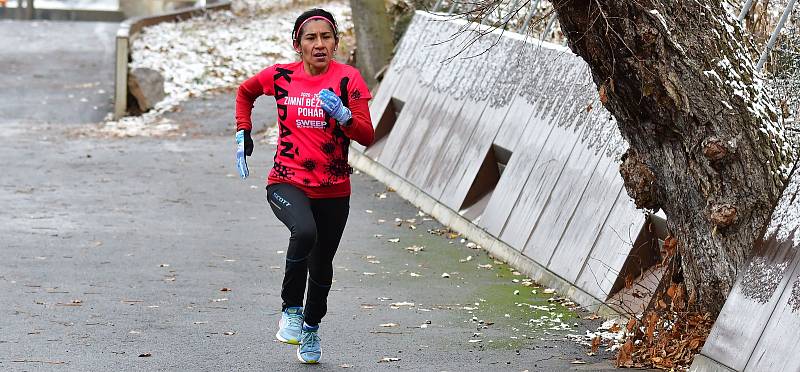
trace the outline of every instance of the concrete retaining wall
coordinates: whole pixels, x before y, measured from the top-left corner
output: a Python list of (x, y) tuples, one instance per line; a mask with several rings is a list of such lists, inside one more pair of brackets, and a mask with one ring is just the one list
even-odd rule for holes
[[(73, 9), (44, 9), (34, 8), (33, 19), (39, 20), (62, 21), (81, 21), (104, 22), (119, 22), (125, 19), (123, 12), (118, 11), (95, 10)], [(4, 8), (0, 7), (0, 19), (22, 19), (26, 16), (25, 9), (19, 9), (15, 7), (8, 7)]]
[(757, 243), (755, 254), (738, 278), (699, 356), (695, 358), (691, 370), (700, 372), (715, 371), (800, 371), (800, 343), (796, 341), (800, 330), (800, 238), (797, 234), (800, 229), (800, 172), (796, 171), (785, 191), (777, 209), (773, 214), (771, 224), (763, 240)]
[(116, 120), (126, 115), (128, 104), (128, 71), (129, 73), (128, 63), (130, 59), (130, 50), (132, 41), (141, 30), (145, 27), (164, 22), (172, 22), (203, 15), (206, 11), (226, 10), (231, 8), (231, 1), (218, 1), (213, 4), (205, 7), (192, 7), (154, 16), (140, 17), (136, 17), (128, 19), (121, 23), (116, 35), (115, 73), (114, 118)]
[[(612, 116), (602, 108), (586, 63), (563, 47), (526, 39), (519, 34), (495, 32), (474, 41), (470, 32), (459, 32), (471, 25), (418, 12), (397, 50), (396, 55), (371, 104), (371, 114), (376, 127), (376, 143), (366, 149), (356, 146), (358, 163), (374, 162), (380, 165), (379, 180), (405, 184), (432, 201), (422, 210), (446, 209), (472, 228), (474, 237), (490, 237), (499, 243), (488, 245), (511, 249), (529, 275), (549, 278), (547, 284), (576, 292), (582, 304), (594, 306), (607, 300), (622, 270), (645, 221), (645, 215), (636, 209), (625, 192), (618, 170), (618, 159), (628, 146), (619, 134)], [(450, 38), (452, 42), (435, 43)]]

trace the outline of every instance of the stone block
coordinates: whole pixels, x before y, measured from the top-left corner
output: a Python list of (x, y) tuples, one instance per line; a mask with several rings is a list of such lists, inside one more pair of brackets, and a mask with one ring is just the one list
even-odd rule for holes
[(164, 78), (158, 71), (147, 68), (135, 68), (129, 73), (128, 80), (128, 85), (129, 91), (134, 98), (140, 112), (145, 112), (151, 109), (160, 101), (165, 97), (164, 84)]

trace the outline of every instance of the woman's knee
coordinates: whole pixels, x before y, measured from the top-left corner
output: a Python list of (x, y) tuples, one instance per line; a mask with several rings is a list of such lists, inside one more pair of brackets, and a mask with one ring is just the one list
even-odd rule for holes
[(293, 227), (291, 231), (291, 239), (296, 240), (300, 244), (307, 245), (311, 245), (315, 244), (317, 238), (317, 234), (316, 227), (312, 224), (299, 224)]

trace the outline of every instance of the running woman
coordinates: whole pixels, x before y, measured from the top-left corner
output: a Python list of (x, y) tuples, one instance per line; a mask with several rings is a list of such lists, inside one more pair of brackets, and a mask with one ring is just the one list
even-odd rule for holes
[(267, 200), (276, 217), (284, 223), (290, 232), (282, 290), (282, 311), (276, 338), (285, 343), (298, 345), (297, 356), (302, 363), (318, 363), (321, 357), (319, 325), (327, 310), (327, 300), (333, 277), (333, 260), (348, 218), (351, 188), (349, 179), (352, 169), (346, 160), (351, 139), (366, 146), (372, 143), (374, 135), (368, 104), (371, 95), (358, 69), (332, 60), (339, 41), (336, 21), (330, 13), (321, 9), (311, 9), (300, 15), (295, 22), (292, 35), (293, 47), (300, 56), (300, 61), (287, 64), (277, 64), (267, 68), (240, 85), (236, 99), (237, 149), (237, 167), (243, 179), (249, 175), (245, 159), (253, 150), (251, 113), (255, 100), (262, 95), (275, 96), (277, 106), (279, 137), (273, 166), (267, 180)]

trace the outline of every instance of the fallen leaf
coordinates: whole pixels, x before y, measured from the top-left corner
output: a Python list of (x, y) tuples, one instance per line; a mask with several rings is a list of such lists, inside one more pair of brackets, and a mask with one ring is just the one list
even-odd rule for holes
[(608, 100), (608, 98), (606, 92), (606, 88), (605, 84), (604, 84), (600, 86), (599, 91), (599, 98), (601, 102), (601, 103), (605, 104)]
[(628, 333), (632, 333), (634, 329), (636, 324), (636, 320), (635, 318), (631, 318), (628, 322), (626, 326), (626, 329)]
[(633, 343), (631, 339), (628, 339), (618, 352), (616, 363), (616, 367), (629, 367), (633, 365), (632, 355), (633, 347)]
[(411, 252), (419, 252), (424, 250), (424, 247), (422, 246), (413, 245), (411, 246), (405, 248), (405, 249)]
[(597, 336), (592, 340), (591, 345), (591, 353), (597, 353), (598, 350), (601, 343), (601, 337), (599, 336)]
[(231, 291), (231, 289), (226, 287), (224, 287), (220, 289), (220, 291), (225, 292)]
[(648, 313), (645, 321), (646, 325), (646, 329), (645, 336), (648, 343), (652, 341), (657, 323), (658, 323), (658, 315), (652, 311)]
[(666, 264), (667, 261), (673, 257), (676, 251), (677, 247), (677, 239), (670, 235), (664, 240), (662, 248), (663, 251), (662, 254), (663, 255), (662, 264)]
[(634, 279), (633, 275), (629, 273), (629, 274), (626, 275), (624, 279), (625, 281), (625, 287), (626, 289), (630, 289), (632, 287), (634, 280)]

